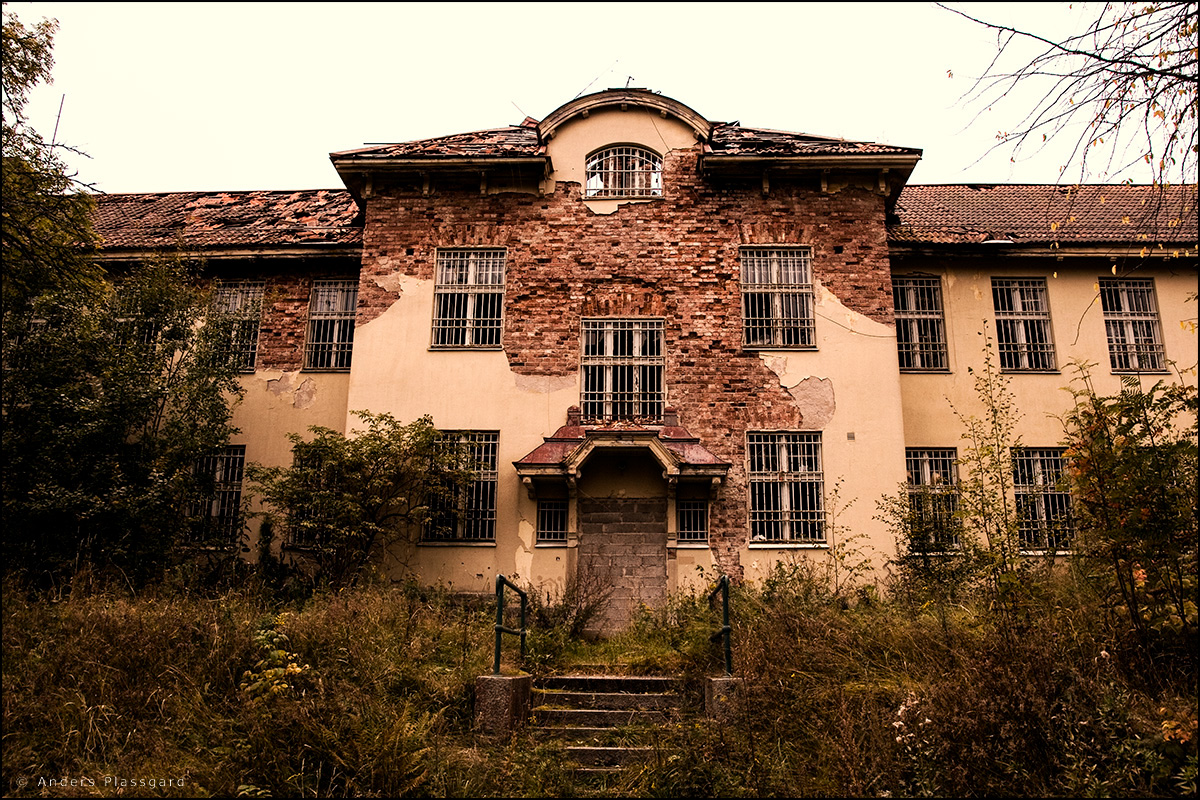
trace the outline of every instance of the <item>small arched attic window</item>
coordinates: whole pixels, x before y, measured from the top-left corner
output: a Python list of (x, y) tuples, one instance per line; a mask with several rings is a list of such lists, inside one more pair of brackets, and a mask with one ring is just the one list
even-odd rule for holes
[(586, 197), (591, 198), (662, 197), (662, 158), (657, 153), (642, 147), (631, 145), (616, 145), (601, 149), (588, 156), (586, 164)]

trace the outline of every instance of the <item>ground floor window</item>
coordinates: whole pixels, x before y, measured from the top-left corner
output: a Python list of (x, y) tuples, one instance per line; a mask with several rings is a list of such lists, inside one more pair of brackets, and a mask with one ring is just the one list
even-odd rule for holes
[(955, 516), (958, 506), (957, 454), (955, 448), (920, 449), (910, 447), (906, 452), (906, 461), (910, 510), (909, 549), (921, 552), (939, 552), (957, 549), (960, 545), (960, 522)]
[(825, 544), (821, 433), (747, 433), (747, 451), (750, 498), (750, 522), (751, 544), (776, 542)]
[(245, 445), (228, 445), (221, 452), (199, 459), (195, 471), (202, 499), (195, 501), (191, 509), (191, 516), (196, 523), (193, 536), (198, 543), (227, 543), (236, 542), (242, 533), (243, 525), (241, 501), (245, 456)]
[(1021, 549), (1025, 551), (1061, 551), (1069, 549), (1073, 531), (1073, 525), (1070, 493), (1063, 484), (1065, 465), (1064, 450), (1060, 448), (1014, 448), (1012, 455), (1015, 494)]
[(708, 502), (703, 500), (678, 500), (676, 504), (677, 512), (677, 539), (681, 542), (708, 542)]
[(424, 532), (424, 541), (495, 541), (498, 473), (497, 475), (498, 432), (462, 431), (447, 431), (442, 434), (444, 444), (457, 449), (467, 461), (467, 465), (474, 473), (474, 480), (467, 485), (436, 499), (432, 505), (432, 514)]
[(542, 543), (565, 543), (567, 538), (567, 528), (568, 504), (566, 500), (537, 500), (537, 542)]

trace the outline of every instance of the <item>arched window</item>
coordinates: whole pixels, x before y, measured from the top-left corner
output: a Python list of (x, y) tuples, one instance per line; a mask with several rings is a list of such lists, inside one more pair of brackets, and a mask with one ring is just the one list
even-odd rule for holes
[(588, 157), (586, 167), (586, 197), (662, 197), (662, 159), (658, 154), (645, 148), (627, 145), (603, 148)]

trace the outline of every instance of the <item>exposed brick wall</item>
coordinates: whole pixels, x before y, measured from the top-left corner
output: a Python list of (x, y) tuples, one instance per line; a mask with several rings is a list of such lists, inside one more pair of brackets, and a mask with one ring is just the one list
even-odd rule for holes
[(366, 206), (359, 324), (380, 315), (396, 297), (376, 284), (391, 285), (396, 273), (432, 281), (437, 246), (505, 246), (508, 250), (503, 344), (512, 370), (525, 375), (566, 375), (578, 371), (580, 318), (587, 316), (659, 316), (665, 319), (667, 401), (679, 410), (681, 422), (716, 454), (734, 465), (710, 518), (712, 544), (719, 562), (735, 575), (741, 573), (733, 555), (746, 536), (744, 452), (746, 430), (797, 428), (803, 413), (755, 353), (742, 350), (739, 246), (769, 244), (805, 244), (813, 247), (814, 276), (848, 307), (887, 325), (893, 318), (883, 196), (857, 187), (823, 195), (815, 180), (791, 183), (772, 178), (769, 196), (762, 195), (761, 182), (711, 183), (699, 178), (696, 151), (670, 153), (664, 163), (664, 200), (626, 205), (611, 215), (593, 214), (581, 200), (579, 184), (560, 184), (553, 195), (503, 194), (486, 196), (464, 192), (422, 194), (383, 186)]
[(613, 631), (627, 626), (639, 601), (652, 606), (664, 599), (667, 585), (666, 558), (666, 498), (612, 498), (594, 499), (581, 497), (579, 501), (580, 538), (579, 551), (579, 568), (584, 580), (595, 580), (612, 591), (598, 621), (598, 630)]
[(355, 260), (330, 259), (317, 261), (299, 260), (286, 262), (274, 261), (263, 264), (238, 264), (235, 269), (225, 264), (218, 270), (215, 278), (236, 281), (252, 269), (254, 278), (265, 282), (262, 314), (256, 368), (260, 370), (278, 370), (293, 371), (303, 368), (304, 349), (311, 289), (314, 279), (352, 279), (358, 276), (359, 264)]

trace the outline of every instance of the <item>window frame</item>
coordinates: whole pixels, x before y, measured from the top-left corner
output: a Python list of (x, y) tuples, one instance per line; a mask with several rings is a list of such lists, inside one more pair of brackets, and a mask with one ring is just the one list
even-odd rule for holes
[[(462, 349), (467, 350), (500, 349), (502, 345), (507, 259), (507, 248), (500, 247), (482, 248), (437, 248), (435, 259), (435, 286), (431, 349), (444, 350)], [(499, 281), (480, 281), (479, 277), (494, 278), (498, 275)], [(448, 340), (460, 333), (461, 341)], [(485, 315), (490, 309), (495, 313)]]
[[(1168, 373), (1161, 323), (1153, 278), (1100, 278), (1098, 283), (1111, 369), (1114, 374)], [(1131, 296), (1135, 291), (1142, 296), (1144, 309), (1130, 310)], [(1152, 365), (1144, 367), (1140, 363), (1148, 358), (1154, 361)], [(1118, 300), (1119, 307), (1111, 308), (1113, 297)], [(1142, 336), (1137, 335), (1140, 326)]]
[(431, 516), (422, 529), (420, 544), (440, 545), (495, 545), (499, 486), (498, 475), (499, 431), (467, 430), (447, 430), (439, 432), (439, 439), (445, 446), (462, 447), (476, 475), (470, 485), (457, 488), (453, 495), (453, 508), (447, 506), (446, 500), (435, 495), (431, 502)]
[(893, 297), (899, 367), (902, 372), (950, 372), (943, 293), (940, 277), (921, 275), (899, 275), (892, 278)]
[(951, 553), (962, 549), (962, 523), (956, 516), (960, 499), (957, 448), (905, 448), (907, 485), (910, 513), (922, 522), (929, 520), (929, 528), (933, 535), (926, 548), (911, 550), (913, 536), (909, 536), (910, 554)]
[(193, 500), (188, 514), (196, 523), (191, 539), (194, 545), (232, 545), (238, 543), (245, 530), (245, 516), (242, 509), (242, 492), (245, 478), (246, 446), (229, 444), (217, 452), (201, 457), (194, 466), (194, 472), (198, 479), (207, 481), (210, 476), (213, 482), (211, 493), (205, 491), (205, 498)]
[(1009, 373), (1058, 373), (1058, 367), (1046, 278), (1039, 277), (999, 278), (994, 276), (991, 280), (993, 305), (996, 322), (996, 337), (1001, 371)]
[[(663, 176), (663, 157), (654, 150), (638, 144), (623, 143), (607, 145), (588, 154), (585, 159), (584, 182), (584, 198), (588, 200), (599, 199), (653, 199), (664, 197)], [(642, 175), (649, 175), (649, 180), (642, 180)], [(651, 169), (645, 169), (643, 165), (649, 165)]]
[[(800, 431), (747, 431), (746, 448), (749, 540), (750, 546), (780, 546), (827, 547), (824, 495), (824, 478), (822, 436), (820, 432)], [(792, 469), (793, 463), (800, 465), (814, 465), (815, 469)], [(764, 507), (764, 501), (772, 501), (773, 507)], [(761, 453), (756, 453), (755, 446), (761, 446)], [(775, 469), (764, 468), (773, 464)]]
[(232, 360), (239, 373), (253, 373), (256, 369), (257, 354), (261, 329), (262, 310), (265, 291), (265, 281), (259, 280), (219, 281), (213, 294), (212, 313), (220, 325), (230, 325), (230, 337), (227, 343), (223, 343), (221, 351)]
[[(358, 283), (357, 279), (314, 279), (311, 289), (304, 352), (304, 371), (347, 372), (351, 369), (357, 306)], [(338, 300), (328, 304), (337, 308), (319, 307), (324, 292), (337, 293)]]
[(813, 280), (813, 247), (805, 245), (747, 245), (739, 248), (739, 259), (743, 349), (752, 350), (766, 349), (817, 350)]
[[(645, 424), (661, 424), (666, 406), (665, 320), (661, 317), (587, 317), (580, 320), (581, 418), (586, 424), (615, 422), (619, 420)], [(617, 340), (628, 332), (628, 353), (616, 351), (624, 348), (624, 343)]]
[(536, 501), (537, 513), (536, 544), (541, 545), (566, 546), (568, 537), (568, 528), (569, 500), (556, 498), (546, 499), (540, 498)]
[[(1017, 516), (1020, 550), (1023, 554), (1046, 553), (1067, 553), (1071, 551), (1070, 539), (1075, 534), (1071, 493), (1060, 487), (1065, 477), (1067, 463), (1065, 448), (1055, 447), (1051, 448), (1013, 447), (1011, 452), (1014, 498)], [(1065, 517), (1066, 525), (1060, 530), (1055, 532), (1055, 524)], [(1023, 480), (1022, 470), (1032, 481)]]
[(678, 544), (687, 545), (707, 545), (709, 541), (709, 501), (702, 499), (676, 499), (676, 540)]

